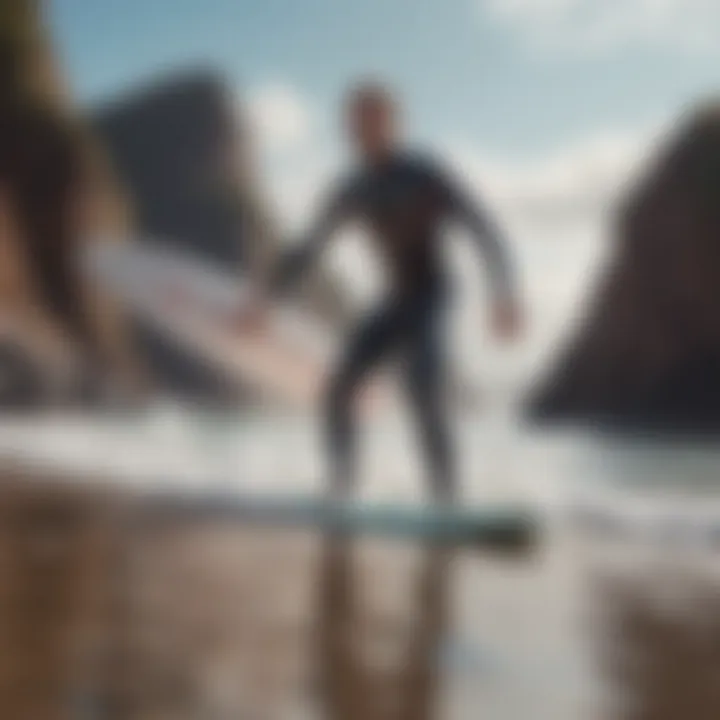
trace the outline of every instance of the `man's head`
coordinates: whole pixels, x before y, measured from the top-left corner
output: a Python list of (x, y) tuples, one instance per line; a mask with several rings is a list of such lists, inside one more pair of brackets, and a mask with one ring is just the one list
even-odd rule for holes
[(349, 91), (346, 107), (348, 131), (360, 154), (372, 161), (381, 160), (393, 152), (398, 139), (398, 105), (392, 93), (384, 84), (373, 81), (365, 81), (356, 85)]

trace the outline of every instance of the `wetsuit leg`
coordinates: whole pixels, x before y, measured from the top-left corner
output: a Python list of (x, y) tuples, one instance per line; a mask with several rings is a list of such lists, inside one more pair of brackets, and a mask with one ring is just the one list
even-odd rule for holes
[(440, 294), (429, 294), (418, 302), (412, 318), (405, 358), (407, 363), (406, 376), (408, 390), (414, 413), (432, 492), (435, 500), (446, 502), (454, 499), (456, 492), (455, 462), (451, 436), (447, 402), (445, 351), (445, 298)]
[(327, 450), (331, 466), (331, 493), (342, 496), (352, 490), (356, 468), (355, 453), (354, 401), (370, 371), (393, 350), (400, 339), (404, 325), (401, 307), (389, 302), (363, 320), (350, 338), (346, 351), (328, 385), (326, 401), (326, 426)]

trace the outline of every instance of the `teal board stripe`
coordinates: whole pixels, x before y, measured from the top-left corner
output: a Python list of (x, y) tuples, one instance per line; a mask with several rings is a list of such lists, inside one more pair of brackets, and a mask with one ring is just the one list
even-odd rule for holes
[(365, 503), (336, 503), (310, 496), (272, 496), (240, 495), (236, 493), (205, 495), (181, 495), (174, 493), (148, 496), (143, 497), (143, 506), (151, 512), (169, 516), (181, 515), (191, 518), (208, 518), (255, 522), (273, 526), (288, 526), (394, 536), (445, 538), (465, 542), (515, 535), (534, 535), (539, 528), (539, 519), (528, 509), (509, 505), (475, 508), (454, 506), (418, 507), (386, 504), (380, 505)]

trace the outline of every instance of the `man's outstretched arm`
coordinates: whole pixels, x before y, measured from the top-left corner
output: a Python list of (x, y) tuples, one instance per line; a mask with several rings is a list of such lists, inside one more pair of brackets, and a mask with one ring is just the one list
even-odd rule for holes
[(243, 330), (256, 329), (264, 327), (268, 302), (274, 297), (285, 295), (291, 291), (311, 264), (316, 260), (339, 226), (349, 214), (349, 194), (346, 190), (336, 193), (324, 207), (303, 240), (281, 254), (280, 258), (270, 270), (267, 276), (256, 285), (241, 317), (240, 326)]
[(266, 284), (266, 292), (271, 295), (283, 295), (291, 291), (311, 265), (316, 261), (338, 228), (345, 220), (349, 213), (349, 193), (345, 190), (340, 190), (326, 204), (302, 241), (283, 253), (275, 267), (271, 272)]
[(480, 200), (471, 197), (455, 183), (447, 184), (448, 196), (453, 214), (469, 229), (485, 261), (494, 297), (500, 300), (515, 298), (517, 293), (515, 273), (507, 241), (495, 219)]
[(459, 183), (438, 172), (440, 182), (453, 215), (468, 228), (486, 264), (494, 305), (494, 321), (496, 329), (500, 335), (511, 335), (517, 332), (521, 321), (519, 295), (515, 270), (508, 244), (499, 226), (480, 200), (471, 197)]

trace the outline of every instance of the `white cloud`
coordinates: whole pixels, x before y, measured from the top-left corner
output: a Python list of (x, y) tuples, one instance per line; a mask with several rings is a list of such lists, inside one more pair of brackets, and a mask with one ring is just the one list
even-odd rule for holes
[[(645, 159), (654, 149), (665, 128), (659, 123), (647, 127), (598, 133), (532, 158), (516, 159), (494, 156), (469, 142), (456, 142), (446, 148), (451, 166), (459, 170), (470, 188), (483, 197), (507, 232), (516, 256), (532, 317), (530, 338), (519, 361), (536, 365), (539, 359), (551, 349), (576, 316), (607, 251), (611, 248), (613, 207), (645, 165)], [(484, 306), (484, 294), (476, 281), (481, 276), (473, 249), (465, 242), (454, 245), (454, 264), (458, 269), (465, 301), (458, 317), (458, 335), (462, 353), (470, 364), (477, 366), (479, 356), (486, 372), (494, 365), (501, 367), (508, 362), (505, 355), (495, 358), (493, 348), (486, 348), (478, 355), (478, 309)]]
[(647, 127), (600, 132), (534, 157), (508, 159), (487, 153), (467, 142), (456, 142), (446, 148), (452, 162), (479, 191), (488, 194), (493, 204), (518, 227), (549, 235), (563, 235), (581, 226), (595, 225), (606, 213), (642, 164), (643, 158), (655, 145), (661, 135), (662, 124)]
[(657, 47), (689, 52), (717, 53), (720, 40), (720, 2), (716, 0), (481, 0), (482, 6), (491, 16), (517, 33), (533, 47), (537, 49), (583, 53), (601, 53), (614, 48), (634, 46)]
[(264, 151), (272, 153), (281, 153), (293, 150), (308, 140), (313, 130), (314, 115), (310, 101), (301, 93), (289, 85), (278, 83), (270, 83), (258, 87), (250, 92), (247, 101), (248, 114), (254, 133), (259, 140)]

